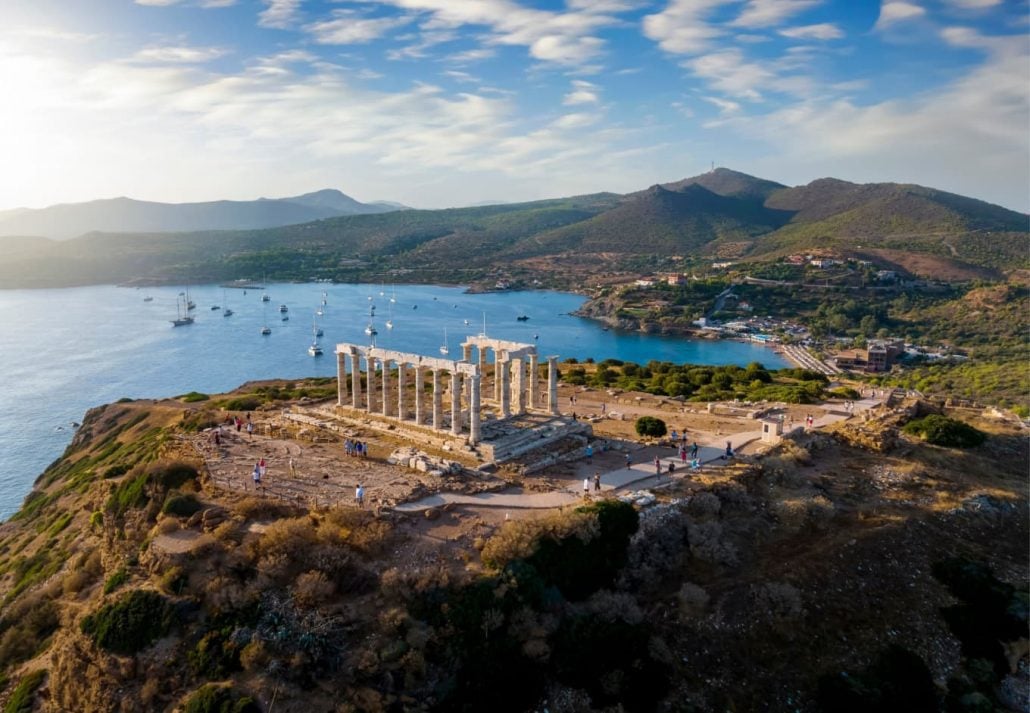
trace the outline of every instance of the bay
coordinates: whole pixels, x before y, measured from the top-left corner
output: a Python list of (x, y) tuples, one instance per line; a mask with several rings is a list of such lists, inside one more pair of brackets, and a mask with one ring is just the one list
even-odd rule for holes
[[(421, 285), (274, 284), (265, 289), (223, 289), (214, 285), (189, 287), (190, 295), (197, 305), (194, 324), (173, 328), (177, 297), (185, 286), (141, 290), (104, 286), (42, 290), (0, 290), (0, 357), (4, 374), (0, 386), (0, 446), (4, 455), (0, 472), (0, 520), (16, 512), (37, 476), (64, 450), (87, 409), (123, 398), (160, 398), (196, 391), (215, 393), (230, 390), (249, 380), (336, 375), (335, 342), (365, 343), (370, 303), (375, 305), (378, 346), (436, 356), (445, 340), (454, 356), (464, 336), (482, 332), (484, 319), (489, 336), (537, 344), (541, 355), (595, 359), (614, 358), (641, 363), (654, 359), (683, 363), (744, 365), (755, 360), (775, 369), (789, 365), (769, 348), (740, 342), (697, 340), (604, 330), (599, 323), (569, 315), (585, 301), (580, 295), (542, 291), (469, 294), (462, 288)], [(307, 351), (324, 291), (327, 303), (317, 324), (324, 330), (324, 356), (312, 358)], [(287, 305), (289, 321), (282, 321), (279, 304)], [(265, 324), (273, 330), (269, 336), (259, 334)], [(225, 306), (235, 311), (231, 317), (222, 316)], [(260, 301), (266, 291), (272, 301)]]

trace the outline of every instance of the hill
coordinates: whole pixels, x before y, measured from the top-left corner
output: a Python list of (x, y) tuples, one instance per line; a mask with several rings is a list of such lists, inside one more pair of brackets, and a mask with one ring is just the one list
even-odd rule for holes
[[(884, 268), (909, 265), (933, 271), (934, 260), (948, 263), (946, 274), (957, 280), (997, 276), (999, 270), (1030, 266), (1028, 216), (986, 203), (925, 187), (901, 184), (859, 184), (824, 178), (794, 189), (724, 168), (703, 175), (625, 195), (605, 193), (525, 203), (439, 210), (409, 210), (363, 215), (339, 215), (315, 221), (262, 229), (180, 232), (96, 232), (56, 244), (39, 243), (17, 254), (0, 257), (0, 287), (51, 286), (105, 282), (190, 281), (267, 277), (274, 279), (380, 279), (384, 270), (419, 280), (469, 282), (511, 272), (566, 283), (569, 269), (579, 274), (667, 269), (675, 256), (701, 265), (706, 260), (730, 258), (754, 263), (775, 261), (788, 254), (818, 250), (870, 260)], [(334, 191), (323, 191), (282, 201), (256, 201), (257, 210), (275, 213), (283, 220), (299, 211), (340, 211), (354, 209), (354, 201)]]
[(34, 235), (64, 240), (91, 232), (171, 232), (265, 228), (300, 223), (348, 214), (378, 213), (399, 209), (390, 205), (361, 203), (337, 190), (328, 189), (289, 198), (171, 204), (136, 200), (124, 197), (79, 203), (57, 205), (41, 209), (18, 209), (0, 214), (0, 235)]
[[(506, 487), (509, 479), (536, 493), (564, 489), (574, 463), (536, 474), (466, 472), (444, 479), (387, 460), (398, 439), (355, 422), (346, 427), (370, 447), (368, 459), (346, 458), (322, 411), (318, 426), (284, 427), (283, 409), (303, 409), (336, 391), (332, 379), (250, 384), (231, 394), (122, 402), (90, 410), (67, 451), (41, 475), (20, 511), (0, 527), (0, 696), (5, 711), (232, 711), (239, 713), (326, 711), (381, 712), (572, 711), (883, 710), (936, 713), (951, 699), (993, 700), (995, 709), (1022, 710), (1026, 702), (1027, 438), (1016, 428), (969, 411), (952, 412), (989, 434), (985, 443), (965, 449), (932, 445), (902, 428), (930, 405), (911, 401), (819, 432), (802, 433), (761, 454), (706, 464), (703, 472), (675, 476), (634, 505), (603, 494), (560, 512), (511, 511), (462, 504), (412, 514), (393, 503), (445, 490)], [(682, 423), (682, 405), (631, 391), (626, 402)], [(210, 427), (245, 409), (258, 429), (250, 438), (229, 430), (216, 442)], [(238, 472), (261, 458), (269, 459), (263, 490), (245, 489)], [(358, 509), (351, 499), (355, 481), (366, 483), (379, 508)], [(621, 469), (623, 455), (601, 452), (590, 467)], [(595, 367), (641, 378), (646, 366), (622, 364)], [(728, 422), (699, 410), (711, 428)], [(604, 392), (579, 389), (585, 401)]]

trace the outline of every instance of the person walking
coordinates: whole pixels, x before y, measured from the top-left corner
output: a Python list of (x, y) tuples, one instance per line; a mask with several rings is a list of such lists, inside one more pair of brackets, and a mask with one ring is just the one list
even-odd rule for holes
[(262, 480), (261, 470), (259, 464), (256, 462), (254, 468), (252, 472), (252, 477), (255, 487), (260, 489)]
[(662, 467), (660, 457), (656, 456), (654, 462), (656, 470), (656, 476), (659, 480), (662, 472)]
[(632, 462), (632, 458), (631, 454), (627, 451), (625, 455), (625, 459), (626, 467), (627, 469), (631, 468)]
[(593, 450), (593, 446), (588, 443), (585, 449), (585, 453), (588, 463), (592, 463)]
[(252, 422), (248, 420), (247, 423), (247, 428), (248, 438), (252, 439), (254, 430), (254, 426)]
[(360, 483), (356, 485), (355, 494), (355, 500), (357, 505), (360, 509), (364, 509), (364, 503), (365, 491), (362, 485)]
[(693, 459), (698, 457), (699, 449), (698, 444), (694, 441), (691, 448), (690, 457)]
[(601, 476), (599, 471), (595, 471), (593, 478), (594, 482), (594, 492), (601, 492)]
[(589, 497), (589, 478), (584, 478), (583, 483), (583, 493), (584, 497)]
[(264, 458), (263, 457), (259, 460), (258, 465), (260, 472), (261, 476), (264, 477), (267, 471), (267, 466)]

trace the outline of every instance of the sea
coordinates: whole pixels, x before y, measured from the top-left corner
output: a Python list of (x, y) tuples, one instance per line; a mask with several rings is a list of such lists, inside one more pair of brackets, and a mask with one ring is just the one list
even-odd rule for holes
[[(760, 362), (773, 369), (789, 365), (769, 347), (734, 341), (697, 340), (604, 329), (600, 323), (571, 315), (586, 299), (574, 294), (544, 291), (469, 293), (461, 287), (308, 283), (226, 288), (214, 285), (137, 289), (106, 286), (34, 290), (0, 290), (0, 356), (3, 376), (0, 385), (0, 521), (15, 513), (41, 472), (64, 451), (88, 408), (124, 398), (162, 398), (191, 392), (219, 393), (256, 379), (335, 376), (337, 363), (332, 351), (336, 342), (367, 343), (366, 328), (371, 321), (376, 326), (378, 346), (436, 356), (445, 343), (458, 358), (463, 337), (484, 332), (493, 337), (537, 344), (540, 356), (557, 355), (562, 359), (612, 358), (643, 363), (653, 360), (716, 365)], [(192, 325), (173, 327), (178, 304), (187, 293), (196, 306)], [(313, 357), (307, 353), (317, 327), (323, 330), (323, 356)], [(263, 326), (271, 328), (271, 335), (260, 334)]]

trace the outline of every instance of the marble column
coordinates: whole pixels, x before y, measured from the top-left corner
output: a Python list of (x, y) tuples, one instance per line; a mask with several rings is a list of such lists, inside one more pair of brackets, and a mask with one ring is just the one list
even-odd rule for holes
[(456, 370), (451, 372), (451, 433), (454, 435), (460, 435), (462, 427), (461, 410), (461, 376)]
[(351, 392), (352, 408), (357, 409), (361, 408), (361, 378), (360, 355), (357, 349), (352, 347), (350, 350), (351, 376)]
[(481, 346), (477, 346), (477, 356), (479, 368), (479, 372), (481, 381), (480, 388), (482, 393), (485, 380), (486, 368), (486, 348), (480, 345)]
[(515, 414), (522, 414), (526, 412), (525, 403), (525, 391), (524, 387), (525, 375), (525, 362), (522, 357), (512, 360), (512, 372), (513, 376), (512, 391), (512, 409)]
[(472, 344), (462, 344), (462, 360), (467, 362), (471, 361)]
[(376, 388), (375, 384), (376, 374), (376, 360), (370, 357), (366, 359), (366, 379), (368, 395), (366, 407), (369, 414), (373, 413), (376, 408)]
[(503, 365), (502, 353), (494, 348), (494, 399), (495, 403), (500, 404), (502, 400), (502, 386), (503, 378), (501, 373)]
[(442, 430), (442, 388), (440, 371), (433, 368), (432, 375), (432, 425), (435, 430)]
[(529, 372), (528, 393), (529, 409), (535, 409), (539, 407), (539, 380), (538, 357), (535, 353), (529, 355)]
[(558, 398), (558, 375), (557, 356), (548, 356), (548, 400), (547, 409), (550, 414), (555, 415), (559, 415)]
[(389, 360), (383, 359), (382, 362), (382, 415), (386, 417), (390, 416), (390, 365)]
[(425, 422), (424, 405), (424, 368), (416, 364), (415, 368), (415, 423), (421, 425)]
[(403, 421), (406, 417), (405, 398), (406, 376), (406, 365), (402, 362), (397, 362), (397, 419)]
[(346, 356), (344, 352), (337, 352), (337, 370), (338, 374), (337, 378), (338, 382), (338, 406), (343, 406), (345, 400), (347, 387), (346, 380), (347, 382), (346, 363), (345, 365)]
[(504, 360), (498, 364), (497, 370), (499, 371), (499, 398), (501, 414), (501, 418), (507, 418), (511, 416), (510, 395), (511, 397), (510, 382), (510, 362)]
[(480, 424), (481, 374), (475, 374), (468, 379), (471, 385), (470, 412), (469, 424), (470, 432), (469, 441), (471, 445), (476, 445), (480, 440)]

